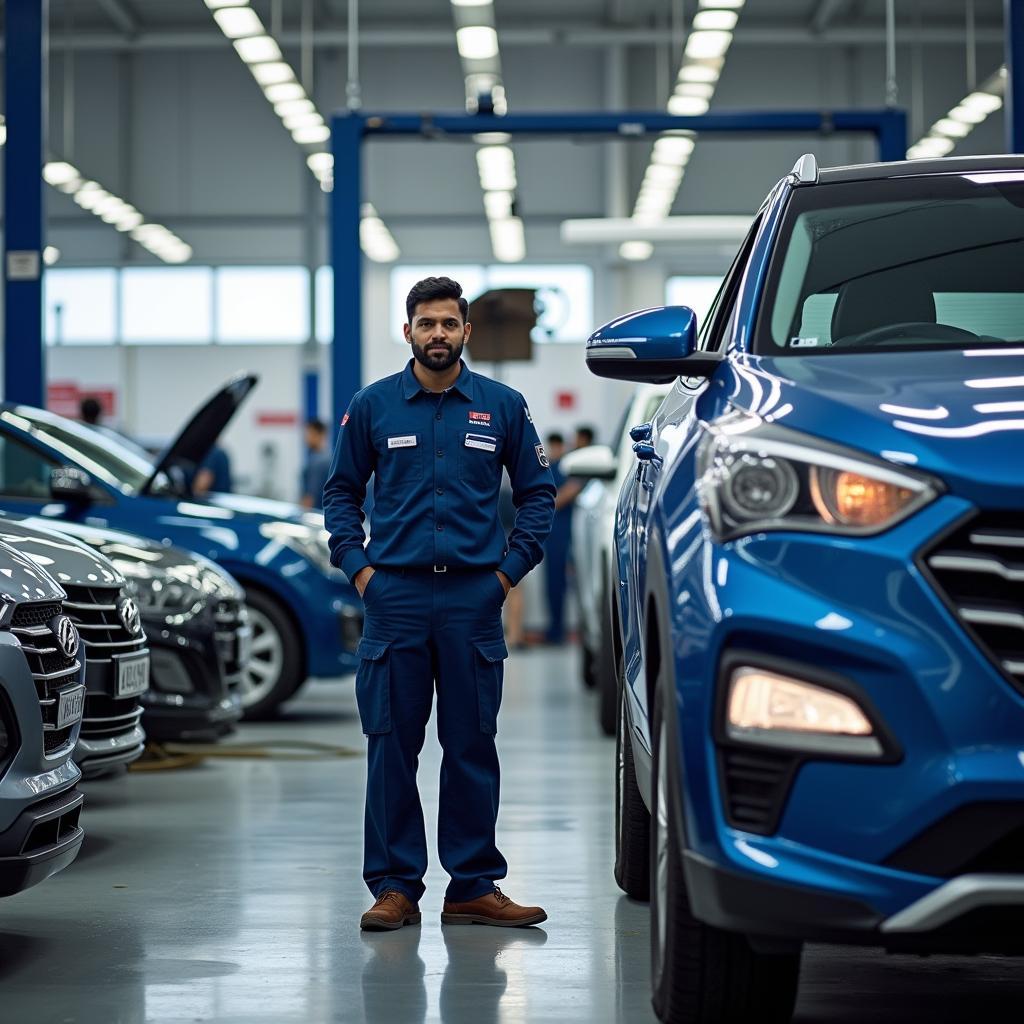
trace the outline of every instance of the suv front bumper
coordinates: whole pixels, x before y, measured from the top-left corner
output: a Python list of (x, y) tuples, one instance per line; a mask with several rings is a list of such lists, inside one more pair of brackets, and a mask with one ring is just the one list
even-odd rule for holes
[(8, 896), (33, 886), (67, 867), (77, 856), (84, 837), (84, 831), (78, 823), (84, 796), (75, 789), (70, 789), (56, 796), (48, 798), (26, 808), (0, 836), (0, 896)]

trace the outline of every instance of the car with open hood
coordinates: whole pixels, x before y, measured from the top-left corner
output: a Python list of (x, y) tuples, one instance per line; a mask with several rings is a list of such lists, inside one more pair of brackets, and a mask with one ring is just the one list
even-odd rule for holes
[(0, 896), (12, 895), (42, 881), (69, 865), (78, 854), (85, 834), (79, 823), (83, 797), (76, 787), (82, 776), (72, 757), (79, 734), (85, 700), (85, 665), (79, 654), (79, 633), (64, 611), (65, 592), (55, 579), (32, 559), (0, 541)]
[(141, 724), (143, 709), (139, 701), (149, 690), (150, 654), (136, 602), (129, 591), (126, 579), (104, 555), (44, 521), (0, 514), (0, 540), (40, 566), (58, 581), (65, 592), (64, 611), (77, 628), (80, 638), (80, 657), (84, 655), (86, 695), (82, 725), (73, 756), (86, 780), (120, 771), (142, 756), (146, 737)]
[(248, 666), (242, 673), (241, 697), (247, 716), (268, 716), (310, 676), (335, 677), (356, 669), (355, 651), (362, 628), (362, 603), (341, 572), (330, 564), (322, 515), (285, 503), (238, 495), (210, 494), (199, 500), (190, 494), (188, 481), (258, 380), (253, 374), (235, 377), (200, 408), (162, 455), (152, 460), (133, 447), (76, 422), (36, 408), (10, 404), (0, 405), (0, 505), (8, 510), (68, 523), (112, 528), (199, 553), (217, 563), (242, 585), (253, 638)]
[(821, 169), (809, 155), (767, 196), (703, 326), (688, 307), (664, 307), (620, 317), (588, 340), (587, 365), (601, 377), (670, 383), (671, 391), (651, 421), (634, 427), (636, 465), (619, 498), (614, 541), (616, 656), (621, 686), (616, 773), (616, 879), (632, 896), (650, 896), (653, 1005), (663, 1021), (790, 1019), (803, 941), (847, 942), (914, 952), (1024, 953), (1024, 861), (1024, 614), (1024, 156), (974, 157)]

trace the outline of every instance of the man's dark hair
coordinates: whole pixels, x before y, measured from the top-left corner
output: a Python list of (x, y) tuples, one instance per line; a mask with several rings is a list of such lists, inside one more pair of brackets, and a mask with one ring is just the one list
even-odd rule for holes
[(564, 445), (564, 436), (559, 432), (550, 432), (545, 439), (545, 444), (550, 445), (559, 444)]
[(93, 396), (87, 396), (80, 401), (80, 419), (84, 422), (93, 425), (98, 425), (102, 411), (102, 406), (98, 399)]
[(468, 318), (468, 301), (462, 297), (463, 293), (462, 287), (455, 281), (446, 277), (428, 277), (417, 282), (410, 291), (406, 299), (407, 321), (412, 324), (417, 305), (423, 302), (427, 302), (439, 299), (456, 299), (464, 323)]
[(307, 420), (306, 423), (306, 427), (319, 434), (326, 434), (326, 425), (323, 420), (314, 417)]
[(576, 428), (577, 439), (581, 440), (585, 439), (582, 446), (588, 446), (593, 444), (596, 435), (594, 428), (588, 425), (581, 425)]

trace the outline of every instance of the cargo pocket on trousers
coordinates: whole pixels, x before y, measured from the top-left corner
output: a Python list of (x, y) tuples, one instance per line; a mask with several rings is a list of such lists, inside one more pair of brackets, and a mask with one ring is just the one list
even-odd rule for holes
[(475, 652), (475, 665), (479, 712), (479, 722), (481, 731), (486, 734), (496, 735), (496, 722), (501, 700), (503, 677), (503, 663), (508, 655), (504, 640), (474, 642)]
[(358, 710), (364, 734), (369, 735), (391, 732), (390, 707), (390, 671), (389, 642), (373, 640), (363, 637), (358, 641), (357, 654), (360, 659), (356, 674), (355, 687)]

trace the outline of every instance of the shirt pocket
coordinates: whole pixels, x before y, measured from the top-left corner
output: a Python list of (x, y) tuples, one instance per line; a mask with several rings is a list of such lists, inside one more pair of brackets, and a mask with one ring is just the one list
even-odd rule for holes
[(480, 432), (468, 431), (459, 434), (459, 477), (462, 481), (487, 490), (493, 487), (497, 487), (500, 482), (502, 466), (503, 437)]
[(417, 433), (395, 431), (377, 436), (374, 440), (377, 462), (375, 472), (380, 482), (386, 486), (394, 485), (415, 481), (424, 475), (424, 449), (421, 435)]

